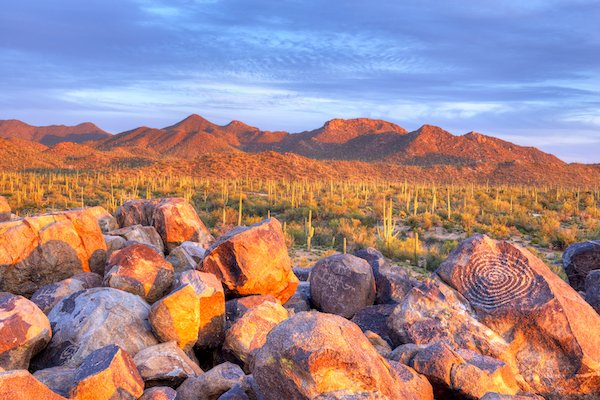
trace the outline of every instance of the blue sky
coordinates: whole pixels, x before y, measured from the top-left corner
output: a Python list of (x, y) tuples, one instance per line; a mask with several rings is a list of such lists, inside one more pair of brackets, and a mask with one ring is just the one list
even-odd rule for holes
[(4, 2), (0, 18), (0, 119), (18, 119), (32, 125), (75, 124), (90, 121), (112, 134), (144, 125), (161, 129), (195, 113), (221, 125), (235, 119), (264, 130), (304, 131), (318, 128), (329, 119), (365, 117), (388, 120), (412, 131), (424, 124), (436, 125), (456, 135), (474, 131), (549, 152), (568, 162), (600, 162), (600, 1), (506, 0), (413, 1), (365, 0), (292, 1), (288, 0), (182, 0), (178, 1), (78, 0)]

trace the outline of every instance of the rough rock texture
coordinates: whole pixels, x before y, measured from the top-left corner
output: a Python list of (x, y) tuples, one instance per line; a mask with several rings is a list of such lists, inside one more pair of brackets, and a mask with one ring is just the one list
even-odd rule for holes
[(294, 293), (299, 281), (291, 270), (291, 265), (280, 222), (273, 217), (248, 227), (239, 226), (222, 235), (217, 242), (209, 247), (206, 255), (198, 269), (202, 271), (215, 274), (223, 283), (227, 293), (234, 297), (245, 296), (255, 294), (270, 294), (277, 298), (283, 303), (289, 299)]
[(298, 267), (293, 267), (292, 270), (293, 272), (296, 276), (301, 282), (305, 282), (309, 281), (310, 277), (310, 273), (312, 272), (312, 267), (302, 267), (304, 268)]
[(45, 385), (54, 392), (64, 397), (68, 397), (70, 392), (73, 387), (75, 382), (74, 379), (76, 368), (60, 366), (41, 370), (35, 372), (33, 375), (36, 379)]
[(31, 298), (32, 303), (33, 302), (47, 315), (58, 302), (63, 298), (69, 295), (77, 292), (83, 290), (101, 286), (102, 282), (102, 278), (100, 275), (89, 272), (75, 275), (72, 277), (41, 288), (35, 292)]
[(219, 398), (219, 400), (248, 400), (249, 398), (242, 388), (241, 384), (237, 383), (237, 384), (222, 395)]
[(32, 362), (35, 370), (63, 365), (73, 367), (77, 366), (92, 352), (110, 344), (116, 344), (133, 356), (144, 348), (158, 344), (148, 324), (148, 312), (151, 307), (138, 296), (115, 289), (109, 288), (94, 288), (69, 295), (61, 300), (48, 315), (52, 328), (53, 336), (47, 348), (37, 357)]
[(176, 289), (165, 297), (154, 303), (148, 315), (148, 319), (154, 333), (161, 342), (176, 341), (179, 347), (186, 353), (190, 351), (197, 342), (200, 323), (200, 304), (196, 293), (192, 285), (188, 284)]
[(255, 355), (252, 372), (267, 400), (284, 399), (312, 399), (323, 393), (339, 391), (347, 391), (349, 395), (364, 392), (378, 392), (391, 399), (418, 399), (416, 395), (412, 393), (394, 373), (389, 365), (373, 348), (358, 326), (342, 317), (315, 312), (301, 313), (289, 318), (278, 325), (268, 334), (266, 343)]
[(138, 244), (126, 247), (113, 253), (106, 266), (103, 286), (119, 289), (137, 295), (141, 297), (151, 304), (163, 297), (169, 290), (173, 284), (174, 274), (173, 267), (159, 254), (143, 244)]
[(27, 369), (32, 357), (41, 351), (50, 341), (52, 334), (49, 321), (45, 314), (32, 302), (21, 296), (12, 296), (0, 301), (0, 368), (7, 370)]
[(258, 384), (254, 378), (255, 377), (251, 374), (247, 376), (247, 385), (246, 394), (248, 395), (249, 399), (250, 400), (265, 400), (265, 398)]
[(389, 266), (382, 253), (372, 247), (368, 247), (360, 250), (355, 253), (354, 256), (366, 260), (372, 268), (373, 273), (375, 280), (379, 276), (380, 270), (385, 269), (389, 269)]
[(546, 397), (572, 395), (580, 395), (600, 391), (600, 336), (589, 332), (600, 332), (600, 317), (581, 297), (576, 291), (549, 270), (547, 266), (524, 248), (504, 242), (497, 242), (483, 235), (477, 235), (460, 243), (438, 269), (437, 274), (446, 282), (465, 296), (477, 314), (477, 318), (510, 343), (507, 356), (514, 357), (514, 364), (534, 391)]
[(121, 249), (125, 246), (126, 240), (120, 236), (103, 235), (107, 248), (107, 260), (110, 259), (111, 255), (116, 251)]
[(316, 263), (311, 274), (310, 289), (310, 295), (312, 302), (317, 309), (324, 312), (339, 315), (349, 319), (360, 309), (374, 304), (376, 296), (374, 280), (372, 269), (366, 261), (360, 258), (349, 255), (340, 254), (323, 258)]
[(99, 227), (94, 217), (85, 210), (61, 212), (26, 218), (20, 221), (5, 222), (0, 225), (0, 290), (22, 295), (29, 298), (40, 288), (62, 280), (82, 272), (90, 272), (103, 273), (104, 264), (106, 259), (106, 246)]
[(367, 330), (364, 334), (377, 352), (381, 355), (384, 356), (392, 351), (390, 344), (379, 335), (371, 331)]
[(99, 206), (83, 208), (72, 208), (68, 211), (80, 211), (85, 210), (95, 218), (102, 232), (104, 233), (115, 230), (117, 226), (115, 218), (104, 208)]
[(32, 376), (27, 370), (14, 370), (4, 372), (0, 371), (0, 398), (3, 400), (27, 400), (31, 399), (56, 400), (66, 400), (65, 398), (53, 392), (45, 385)]
[(393, 351), (389, 353), (384, 356), (386, 359), (399, 362), (405, 365), (411, 365), (413, 359), (420, 351), (426, 347), (426, 346), (409, 343), (396, 347)]
[(167, 253), (186, 241), (201, 243), (205, 248), (215, 240), (202, 222), (191, 205), (184, 198), (165, 198), (163, 199), (141, 200), (134, 200), (124, 203), (117, 211), (117, 219), (119, 226), (124, 227), (137, 224), (147, 226), (154, 226), (162, 239)]
[(255, 295), (229, 300), (225, 302), (226, 315), (226, 319), (225, 332), (240, 318), (249, 310), (262, 304), (268, 302), (280, 304), (280, 301), (271, 295)]
[(583, 291), (585, 288), (585, 280), (588, 273), (593, 270), (600, 269), (600, 241), (585, 241), (587, 242), (576, 243), (569, 246), (563, 253), (563, 265), (571, 286), (577, 291)]
[(234, 356), (234, 360), (239, 362), (247, 371), (255, 352), (263, 346), (266, 340), (266, 336), (272, 328), (287, 318), (288, 314), (287, 310), (277, 303), (265, 302), (249, 310), (228, 329), (223, 347), (223, 353)]
[(11, 209), (5, 197), (1, 196), (0, 197), (0, 222), (4, 222), (12, 220), (11, 219)]
[(404, 268), (396, 266), (391, 268), (380, 269), (379, 273), (375, 280), (377, 296), (376, 301), (377, 304), (398, 304), (404, 299), (413, 287), (407, 272)]
[(416, 355), (412, 361), (412, 365), (417, 372), (426, 376), (432, 384), (436, 400), (451, 399), (479, 399), (488, 392), (492, 391), (498, 393), (513, 395), (519, 392), (519, 388), (515, 379), (513, 370), (503, 362), (489, 357), (482, 356), (467, 350), (455, 351), (445, 343), (438, 343), (425, 348)]
[(192, 361), (177, 345), (176, 341), (172, 341), (144, 349), (137, 353), (133, 360), (144, 382), (146, 388), (157, 386), (167, 386), (172, 388), (176, 388), (186, 379), (191, 376), (195, 376), (203, 374), (201, 368)]
[(371, 331), (377, 334), (383, 338), (389, 337), (389, 329), (387, 325), (387, 321), (397, 305), (393, 304), (387, 304), (385, 305), (380, 305), (368, 306), (361, 309), (355, 314), (351, 321), (359, 326), (363, 332)]
[(202, 375), (189, 378), (181, 384), (177, 390), (177, 400), (217, 400), (221, 395), (229, 390), (237, 384), (240, 384), (245, 391), (247, 387), (247, 378), (239, 366), (228, 362), (216, 366)]
[(395, 361), (388, 361), (394, 372), (396, 374), (412, 393), (416, 394), (419, 400), (434, 400), (433, 388), (427, 378), (419, 374), (413, 369), (405, 365)]
[(80, 366), (76, 369), (74, 377), (74, 386), (70, 393), (70, 397), (79, 400), (136, 400), (143, 394), (144, 384), (131, 357), (126, 351), (115, 345), (110, 345), (94, 351), (85, 358)]
[(200, 309), (199, 320), (198, 337), (196, 345), (201, 348), (213, 348), (222, 344), (225, 334), (225, 297), (223, 287), (221, 283), (215, 275), (201, 272), (194, 270), (189, 270), (181, 274), (178, 285), (191, 285), (196, 293)]
[(300, 281), (294, 295), (283, 304), (284, 308), (288, 309), (288, 312), (295, 314), (301, 312), (310, 311), (311, 307), (310, 292), (310, 282)]
[(456, 291), (438, 279), (428, 279), (419, 286), (414, 288), (403, 302), (395, 308), (388, 321), (390, 336), (395, 345), (407, 343), (422, 344), (428, 344), (440, 342), (448, 342), (452, 348), (462, 348), (477, 351), (482, 354), (496, 358), (500, 358), (507, 353), (508, 345), (500, 336), (477, 320), (475, 313), (466, 299)]
[(174, 269), (176, 278), (177, 279), (182, 272), (189, 270), (195, 269), (205, 256), (206, 250), (198, 243), (187, 241), (172, 250), (166, 259), (171, 263)]
[(596, 312), (600, 314), (600, 270), (594, 270), (590, 271), (586, 278), (585, 283), (585, 301), (593, 307)]
[(136, 242), (148, 244), (159, 250), (158, 253), (164, 253), (165, 249), (164, 244), (160, 236), (153, 226), (131, 225), (117, 230), (111, 231), (106, 233), (107, 236), (113, 236), (120, 237), (126, 241), (123, 244), (125, 247), (127, 242)]
[[(522, 392), (518, 395), (514, 395), (500, 394), (492, 392), (487, 392), (480, 400), (544, 400), (544, 398), (529, 392)], [(594, 399), (590, 396), (590, 400)]]
[(175, 400), (176, 398), (177, 392), (173, 389), (169, 387), (154, 387), (149, 389), (145, 390), (143, 394), (138, 400)]

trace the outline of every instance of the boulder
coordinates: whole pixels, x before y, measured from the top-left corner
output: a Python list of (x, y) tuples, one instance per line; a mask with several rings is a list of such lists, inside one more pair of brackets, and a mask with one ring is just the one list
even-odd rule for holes
[(375, 280), (379, 276), (380, 270), (385, 269), (389, 269), (389, 266), (382, 253), (372, 247), (368, 247), (360, 250), (355, 253), (354, 256), (366, 260), (372, 268), (373, 273)]
[(55, 393), (68, 398), (70, 392), (74, 385), (75, 381), (74, 379), (76, 368), (60, 366), (41, 370), (35, 372), (33, 375), (37, 380), (45, 385)]
[(379, 273), (375, 281), (377, 294), (376, 301), (377, 304), (398, 304), (404, 299), (413, 287), (413, 286), (406, 270), (401, 267), (396, 266), (388, 269), (380, 269)]
[(107, 210), (100, 206), (94, 206), (96, 207), (78, 208), (70, 208), (69, 211), (80, 211), (85, 210), (95, 218), (102, 232), (104, 233), (115, 230), (117, 226), (116, 224), (116, 220)]
[[(436, 343), (420, 351), (412, 360), (412, 366), (417, 372), (426, 376), (433, 387), (436, 400), (453, 399), (479, 399), (488, 392), (492, 391), (498, 393), (513, 395), (519, 392), (519, 388), (515, 379), (514, 372), (509, 366), (501, 361), (466, 350), (454, 351), (447, 343)], [(466, 360), (462, 355), (467, 356)]]
[(225, 297), (223, 287), (220, 281), (212, 274), (204, 273), (194, 270), (189, 270), (181, 274), (178, 285), (191, 285), (196, 293), (200, 309), (199, 320), (198, 337), (196, 345), (201, 348), (213, 348), (221, 345), (224, 339), (225, 331)]
[(420, 286), (413, 288), (404, 301), (396, 307), (388, 320), (388, 326), (390, 330), (390, 337), (396, 346), (407, 343), (422, 344), (430, 344), (440, 342), (445, 342), (450, 344), (452, 348), (462, 348), (477, 351), (481, 354), (501, 359), (507, 354), (508, 343), (492, 330), (478, 321), (475, 313), (466, 299), (458, 292), (436, 278), (424, 281)]
[(111, 255), (116, 251), (121, 249), (125, 246), (126, 240), (120, 236), (103, 235), (107, 248), (107, 260), (110, 259)]
[(9, 204), (5, 197), (1, 196), (0, 197), (0, 222), (4, 222), (12, 220), (11, 219), (11, 209)]
[(265, 398), (258, 384), (254, 378), (252, 374), (248, 375), (247, 376), (247, 385), (246, 394), (248, 395), (249, 399), (250, 400), (265, 400)]
[(267, 400), (284, 399), (291, 400), (316, 398), (323, 393), (343, 391), (350, 395), (361, 393), (377, 392), (391, 399), (418, 399), (397, 376), (387, 362), (375, 350), (358, 326), (339, 316), (314, 312), (304, 312), (291, 317), (274, 327), (267, 336), (266, 343), (256, 353), (252, 367), (253, 374)]
[(169, 387), (153, 387), (144, 391), (143, 395), (137, 400), (176, 400), (177, 392), (173, 389)]
[(129, 354), (118, 346), (114, 345), (108, 345), (93, 352), (87, 356), (76, 370), (74, 376), (74, 386), (70, 393), (70, 397), (79, 400), (137, 400), (144, 392), (144, 383), (140, 376), (133, 360)]
[(31, 298), (32, 303), (33, 302), (47, 315), (58, 302), (63, 298), (69, 295), (77, 292), (83, 290), (101, 286), (102, 282), (102, 277), (97, 274), (89, 272), (75, 275), (72, 277), (43, 287), (36, 291)]
[(127, 246), (127, 242), (133, 242), (129, 245), (140, 243), (149, 245), (159, 253), (164, 254), (165, 249), (164, 244), (160, 236), (153, 226), (131, 225), (117, 230), (111, 231), (106, 233), (106, 236), (112, 236), (119, 237), (125, 240), (123, 247)]
[(427, 346), (409, 343), (397, 347), (391, 352), (385, 355), (384, 357), (389, 360), (395, 361), (401, 363), (405, 365), (412, 365), (412, 360), (420, 351)]
[(226, 317), (225, 328), (226, 332), (231, 326), (249, 310), (262, 304), (268, 302), (280, 304), (280, 301), (271, 295), (254, 295), (230, 300), (225, 302)]
[(114, 343), (134, 357), (141, 349), (158, 344), (148, 324), (148, 313), (150, 306), (138, 296), (112, 288), (92, 288), (72, 294), (60, 300), (48, 315), (52, 329), (53, 336), (46, 350), (32, 361), (33, 370), (37, 370), (62, 365), (76, 368), (93, 351)]
[(390, 344), (379, 335), (371, 331), (367, 330), (364, 334), (377, 352), (381, 355), (384, 356), (392, 351)]
[(207, 250), (206, 256), (198, 267), (200, 271), (215, 274), (222, 282), (227, 294), (233, 297), (238, 297), (256, 294), (270, 294), (284, 303), (294, 294), (299, 281), (291, 270), (291, 265), (280, 222), (273, 217), (248, 227), (239, 226), (222, 235), (217, 242), (211, 245)]
[(287, 310), (277, 303), (265, 302), (249, 310), (228, 329), (223, 346), (223, 352), (244, 367), (245, 371), (249, 371), (249, 364), (251, 363), (254, 353), (264, 345), (267, 335), (272, 328), (287, 318), (288, 314)]
[(590, 271), (586, 278), (585, 283), (585, 301), (592, 306), (597, 313), (600, 313), (600, 270), (594, 270)]
[(581, 291), (585, 290), (585, 283), (586, 277), (590, 271), (600, 269), (600, 241), (596, 240), (572, 244), (565, 250), (562, 256), (563, 260), (563, 266), (567, 275), (570, 285), (577, 291)]
[(167, 261), (171, 263), (174, 269), (176, 279), (178, 279), (179, 275), (185, 271), (196, 269), (197, 265), (201, 262), (204, 257), (206, 250), (198, 243), (186, 241), (171, 251), (167, 257)]
[(205, 373), (199, 376), (189, 378), (182, 383), (177, 390), (177, 400), (216, 400), (223, 394), (238, 384), (242, 385), (242, 389), (246, 390), (247, 386), (247, 379), (240, 367), (229, 362), (225, 362), (216, 366)]
[(292, 271), (296, 276), (299, 280), (301, 282), (308, 282), (310, 278), (311, 270), (312, 272), (312, 267), (294, 267), (293, 266)]
[(369, 264), (363, 259), (349, 255), (340, 254), (322, 258), (315, 265), (311, 274), (310, 289), (311, 300), (315, 307), (322, 312), (335, 314), (350, 319), (362, 308), (374, 304), (376, 296), (374, 279), (372, 270)]
[(25, 218), (23, 220), (0, 223), (0, 277), (0, 290), (22, 295), (29, 298), (40, 288), (65, 279), (82, 272), (90, 272), (103, 273), (106, 256), (106, 246), (99, 227), (94, 217), (85, 210), (77, 212), (73, 211), (60, 212)]
[(193, 361), (180, 349), (175, 341), (171, 341), (146, 348), (137, 353), (133, 360), (147, 388), (158, 386), (167, 386), (175, 389), (188, 377), (201, 375), (203, 372), (199, 366)]
[(139, 296), (151, 304), (163, 297), (172, 287), (174, 274), (173, 267), (159, 254), (147, 246), (140, 244), (136, 244), (124, 248), (113, 253), (106, 266), (103, 286), (119, 289)]
[(21, 296), (12, 296), (0, 301), (0, 368), (7, 370), (27, 369), (32, 357), (41, 351), (50, 341), (52, 334), (49, 320), (43, 312), (32, 302)]
[(548, 269), (544, 263), (522, 247), (505, 242), (498, 242), (483, 235), (476, 235), (459, 244), (436, 271), (438, 276), (465, 297), (476, 312), (478, 320), (488, 326), (510, 344), (509, 351), (502, 360), (511, 363), (510, 357), (533, 391), (546, 397), (563, 398), (567, 396), (582, 398), (588, 394), (600, 391), (600, 335), (591, 335), (590, 332), (600, 332), (600, 317), (581, 297), (577, 292)]
[(176, 341), (179, 347), (186, 353), (190, 351), (197, 342), (200, 325), (200, 304), (196, 293), (192, 285), (187, 284), (174, 290), (168, 295), (156, 302), (152, 307), (148, 315), (148, 319), (151, 327), (156, 336), (161, 342)]
[(186, 241), (201, 243), (205, 249), (214, 239), (208, 230), (204, 225), (191, 205), (184, 198), (162, 198), (164, 199), (141, 200), (134, 200), (126, 202), (117, 210), (117, 219), (119, 226), (124, 227), (136, 224), (155, 227), (162, 239), (167, 253)]
[(237, 383), (230, 389), (218, 398), (220, 400), (249, 400), (249, 398), (242, 388), (241, 384)]
[(359, 326), (363, 332), (371, 331), (377, 334), (383, 338), (389, 338), (389, 329), (387, 325), (387, 321), (397, 305), (393, 304), (388, 304), (384, 305), (377, 305), (364, 307), (357, 311), (351, 321)]
[(522, 392), (517, 395), (500, 394), (492, 392), (487, 392), (480, 400), (544, 400), (544, 398), (533, 393), (527, 392)]
[(394, 372), (412, 393), (416, 394), (419, 400), (434, 400), (433, 388), (427, 378), (419, 374), (413, 369), (405, 365), (395, 361), (388, 361)]
[(58, 400), (66, 400), (66, 398), (57, 394), (50, 390), (47, 386), (40, 382), (26, 370), (13, 370), (4, 372), (0, 371), (0, 398), (4, 400), (27, 400), (31, 399)]

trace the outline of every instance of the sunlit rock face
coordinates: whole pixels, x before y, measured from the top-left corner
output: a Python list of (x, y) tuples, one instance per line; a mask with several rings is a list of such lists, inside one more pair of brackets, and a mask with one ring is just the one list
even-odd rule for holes
[(560, 398), (568, 395), (579, 396), (600, 391), (600, 334), (600, 317), (582, 298), (576, 291), (549, 270), (547, 266), (527, 250), (517, 245), (493, 240), (484, 235), (477, 235), (460, 243), (436, 272), (441, 279), (465, 298), (474, 312), (473, 317), (493, 331), (508, 344), (507, 352), (499, 358), (516, 366), (528, 385), (536, 392), (550, 398)]
[(132, 200), (124, 203), (117, 211), (117, 222), (121, 228), (133, 225), (154, 226), (164, 242), (165, 252), (168, 253), (186, 241), (198, 242), (206, 247), (215, 240), (200, 219), (191, 205), (184, 198), (165, 198), (163, 199), (139, 200)]
[(96, 219), (87, 210), (59, 212), (26, 218), (22, 220), (0, 223), (0, 291), (6, 291), (29, 298), (40, 288), (62, 280), (83, 272), (103, 273), (107, 247)]
[(259, 294), (269, 294), (284, 303), (295, 293), (299, 281), (291, 269), (291, 264), (281, 225), (277, 219), (270, 218), (248, 227), (238, 226), (221, 236), (216, 243), (212, 244), (207, 250), (205, 257), (198, 267), (200, 271), (215, 274), (222, 282), (227, 295), (231, 297), (238, 297)]

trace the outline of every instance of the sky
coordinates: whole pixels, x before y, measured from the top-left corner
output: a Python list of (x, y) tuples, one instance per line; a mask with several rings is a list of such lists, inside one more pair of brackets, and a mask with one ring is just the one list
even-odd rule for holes
[(91, 122), (112, 134), (144, 126), (156, 128), (168, 127), (194, 113), (222, 126), (236, 119), (263, 130), (305, 131), (318, 128), (330, 119), (363, 117), (391, 121), (412, 132), (425, 124), (436, 125), (458, 136), (473, 131), (549, 152), (568, 162), (600, 163), (600, 0), (457, 0), (453, 1), (409, 0), (101, 0), (27, 0), (4, 2), (0, 16), (0, 119), (17, 119), (34, 126)]

